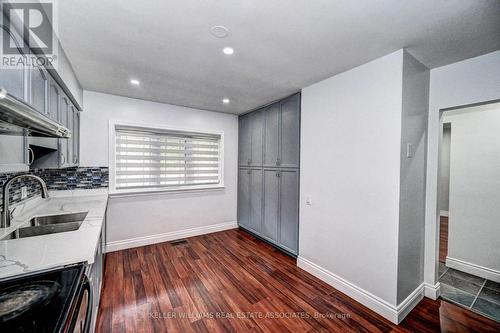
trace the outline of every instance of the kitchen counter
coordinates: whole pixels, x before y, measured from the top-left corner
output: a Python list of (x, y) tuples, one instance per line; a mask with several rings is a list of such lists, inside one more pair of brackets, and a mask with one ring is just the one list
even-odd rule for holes
[(101, 232), (105, 219), (105, 215), (108, 197), (107, 190), (77, 190), (75, 191), (50, 191), (50, 198), (44, 199), (38, 198), (30, 200), (16, 208), (10, 227), (0, 231), (0, 239), (16, 229), (26, 225), (30, 219), (37, 216), (84, 212), (89, 212), (78, 230), (18, 239), (6, 240), (0, 240), (0, 279), (13, 276), (57, 267), (80, 262), (93, 263)]

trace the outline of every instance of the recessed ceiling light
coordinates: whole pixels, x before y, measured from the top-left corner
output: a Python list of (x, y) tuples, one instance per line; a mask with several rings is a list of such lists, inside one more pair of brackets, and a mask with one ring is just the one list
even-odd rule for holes
[(136, 79), (132, 79), (131, 78), (130, 83), (134, 85), (139, 85), (140, 83), (140, 81)]
[(228, 36), (229, 34), (229, 30), (225, 26), (219, 25), (215, 25), (217, 26), (213, 26), (210, 30), (210, 32), (214, 37), (219, 38), (224, 38)]
[(234, 49), (231, 47), (227, 47), (223, 48), (223, 53), (227, 55), (232, 55), (234, 53)]
[(224, 104), (227, 104), (231, 101), (227, 98), (223, 98), (222, 101)]

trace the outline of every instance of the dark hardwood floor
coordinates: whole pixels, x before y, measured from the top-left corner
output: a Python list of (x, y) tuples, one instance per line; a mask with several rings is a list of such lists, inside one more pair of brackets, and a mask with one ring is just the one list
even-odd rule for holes
[(292, 332), (500, 332), (500, 325), (467, 310), (446, 302), (424, 299), (399, 326), (395, 325), (338, 291), (297, 267), (294, 260), (243, 231), (232, 230), (191, 238), (180, 244), (164, 243), (111, 253), (107, 255), (104, 285), (98, 319), (97, 332), (269, 332), (273, 333)]
[(440, 218), (440, 233), (439, 238), (440, 236), (439, 247), (439, 261), (445, 263), (447, 254), (448, 242), (448, 217), (442, 216)]

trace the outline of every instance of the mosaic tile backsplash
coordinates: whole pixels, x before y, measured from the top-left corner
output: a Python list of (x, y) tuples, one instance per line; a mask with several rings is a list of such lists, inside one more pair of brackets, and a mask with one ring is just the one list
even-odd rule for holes
[[(76, 168), (58, 169), (42, 169), (32, 170), (28, 172), (0, 174), (0, 210), (3, 209), (3, 185), (10, 179), (18, 175), (30, 173), (39, 176), (46, 181), (49, 190), (63, 190), (86, 189), (91, 189), (108, 188), (109, 176), (108, 167), (74, 167)], [(35, 180), (28, 178), (21, 178), (12, 184), (9, 192), (10, 198), (10, 203), (17, 203), (21, 202), (21, 187), (27, 186), (27, 199), (41, 194), (40, 186)]]

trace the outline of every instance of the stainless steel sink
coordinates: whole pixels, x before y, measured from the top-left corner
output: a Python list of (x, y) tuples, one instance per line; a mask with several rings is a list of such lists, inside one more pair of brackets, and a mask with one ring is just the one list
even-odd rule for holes
[(71, 223), (78, 222), (81, 224), (87, 215), (88, 212), (82, 212), (78, 213), (74, 213), (57, 215), (43, 216), (35, 217), (30, 220), (30, 224), (32, 227), (37, 226), (47, 226), (51, 225)]
[(30, 226), (17, 229), (12, 232), (2, 239), (4, 240), (30, 237), (49, 234), (65, 232), (78, 230), (87, 215), (88, 212), (83, 212), (77, 213), (34, 217), (29, 222)]

